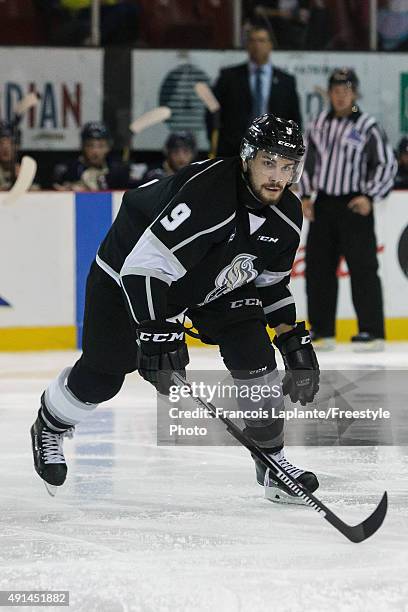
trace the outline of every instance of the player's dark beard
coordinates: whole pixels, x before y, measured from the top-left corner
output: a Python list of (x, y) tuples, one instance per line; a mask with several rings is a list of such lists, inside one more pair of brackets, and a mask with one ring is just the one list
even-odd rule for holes
[[(283, 188), (276, 199), (270, 198), (265, 198), (263, 194), (262, 190), (265, 184), (261, 185), (258, 189), (254, 184), (251, 171), (249, 168), (248, 173), (248, 178), (247, 185), (252, 193), (260, 203), (264, 206), (268, 206), (272, 204), (276, 204), (281, 198), (283, 193)], [(282, 187), (282, 183), (274, 181), (267, 184), (269, 188), (270, 187)]]

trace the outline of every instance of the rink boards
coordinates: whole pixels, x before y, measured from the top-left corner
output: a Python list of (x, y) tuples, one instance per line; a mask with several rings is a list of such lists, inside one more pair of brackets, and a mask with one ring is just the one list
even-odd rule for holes
[[(74, 348), (80, 344), (86, 278), (90, 264), (120, 205), (122, 192), (78, 193), (37, 192), (28, 194), (12, 206), (1, 206), (0, 241), (0, 350), (22, 350)], [(392, 192), (387, 200), (376, 206), (376, 220), (381, 278), (383, 283), (388, 340), (408, 340), (408, 191)], [(343, 261), (339, 268), (338, 340), (348, 340), (355, 327), (347, 267)], [(302, 236), (302, 243), (294, 265), (291, 288), (296, 300), (299, 320), (306, 317), (306, 306), (304, 284), (304, 244), (307, 230), (305, 226)]]

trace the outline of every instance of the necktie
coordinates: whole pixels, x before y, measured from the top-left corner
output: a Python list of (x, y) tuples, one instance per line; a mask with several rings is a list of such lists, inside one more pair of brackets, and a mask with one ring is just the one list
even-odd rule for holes
[(258, 67), (255, 72), (255, 86), (253, 94), (253, 118), (258, 117), (263, 114), (263, 102), (262, 83), (263, 67)]

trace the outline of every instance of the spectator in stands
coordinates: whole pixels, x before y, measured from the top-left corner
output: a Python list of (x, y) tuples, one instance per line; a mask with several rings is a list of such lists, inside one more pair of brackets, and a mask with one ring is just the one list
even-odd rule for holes
[(316, 50), (325, 49), (329, 47), (332, 34), (329, 16), (330, 15), (327, 0), (308, 0), (300, 11), (302, 18), (307, 25), (304, 43), (304, 48), (308, 50)]
[(143, 178), (142, 183), (154, 179), (159, 179), (174, 174), (179, 170), (193, 162), (197, 154), (197, 148), (196, 141), (193, 134), (187, 131), (172, 132), (167, 139), (164, 146), (164, 152), (165, 158), (163, 164), (158, 167), (148, 169)]
[[(241, 140), (246, 129), (253, 119), (265, 113), (272, 113), (280, 117), (293, 120), (301, 126), (301, 116), (295, 78), (275, 66), (272, 62), (270, 57), (273, 46), (270, 32), (263, 24), (253, 24), (248, 32), (247, 45), (248, 59), (245, 63), (222, 69), (214, 88), (214, 93), (221, 106), (219, 117), (220, 127), (217, 152), (218, 156), (231, 156), (238, 155)], [(211, 128), (211, 117), (208, 116), (208, 127)]]
[(407, 0), (381, 0), (379, 4), (378, 17), (379, 48), (386, 51), (408, 51), (408, 4)]
[(401, 140), (398, 146), (397, 156), (398, 160), (398, 170), (394, 186), (395, 189), (408, 189), (408, 136), (404, 136)]
[(303, 48), (307, 23), (307, 15), (303, 9), (304, 2), (297, 0), (264, 0), (256, 3), (251, 12), (252, 13), (251, 20), (255, 19), (264, 20), (264, 26), (271, 31), (275, 47), (278, 49), (299, 49)]
[(70, 163), (56, 165), (54, 172), (54, 186), (56, 190), (92, 191), (122, 189), (127, 188), (129, 183), (129, 166), (120, 161), (113, 160), (110, 155), (111, 149), (111, 139), (107, 127), (101, 122), (87, 122), (82, 129), (81, 136), (82, 150), (78, 158)]
[(323, 49), (328, 45), (330, 38), (330, 30), (328, 18), (327, 0), (247, 0), (244, 4), (244, 17), (250, 22), (256, 20), (263, 21), (265, 26), (271, 31), (276, 49)]
[[(35, 0), (36, 8), (43, 16), (46, 22), (46, 27), (52, 44), (72, 46), (90, 44), (91, 16), (91, 10), (92, 0)], [(127, 44), (136, 42), (138, 34), (138, 18), (140, 10), (136, 0), (100, 0), (100, 21), (101, 45), (118, 44)]]
[[(0, 191), (8, 191), (14, 183), (19, 173), (21, 155), (19, 150), (20, 140), (20, 131), (7, 121), (0, 121)], [(31, 186), (30, 190), (39, 190), (39, 185), (35, 181)]]
[(327, 0), (327, 4), (331, 23), (331, 40), (327, 48), (329, 49), (350, 50), (369, 50), (369, 20), (370, 6), (368, 0)]

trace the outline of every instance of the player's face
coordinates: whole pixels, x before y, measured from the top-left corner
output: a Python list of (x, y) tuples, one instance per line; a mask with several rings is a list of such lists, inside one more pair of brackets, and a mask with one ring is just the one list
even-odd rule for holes
[(9, 137), (3, 137), (1, 138), (0, 139), (0, 163), (8, 163), (12, 160), (13, 152), (13, 146), (12, 139)]
[(104, 164), (106, 157), (110, 150), (108, 142), (104, 139), (90, 139), (86, 140), (83, 146), (83, 153), (88, 163), (92, 166), (100, 166)]
[(190, 164), (194, 158), (194, 153), (190, 148), (186, 147), (179, 147), (169, 151), (167, 160), (171, 169), (175, 172)]
[(256, 196), (263, 204), (268, 205), (278, 202), (282, 195), (283, 191), (286, 186), (292, 179), (295, 166), (295, 162), (290, 159), (270, 154), (264, 151), (258, 151), (256, 157), (248, 162), (248, 168), (250, 185), (252, 190)]
[(352, 108), (355, 103), (357, 97), (355, 91), (349, 86), (345, 84), (338, 84), (333, 86), (329, 90), (329, 98), (332, 106), (336, 114), (343, 115), (351, 113)]
[(269, 59), (269, 55), (272, 49), (272, 44), (269, 36), (267, 30), (255, 30), (249, 33), (247, 44), (247, 49), (249, 56), (250, 60), (259, 65), (267, 63)]

